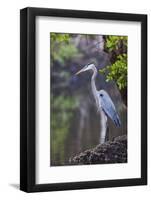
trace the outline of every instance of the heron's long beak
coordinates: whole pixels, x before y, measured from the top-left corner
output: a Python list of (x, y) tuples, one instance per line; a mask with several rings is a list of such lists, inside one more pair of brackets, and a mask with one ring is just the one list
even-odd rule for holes
[(81, 73), (82, 71), (83, 73), (83, 69), (79, 70), (75, 75), (77, 75)]
[(77, 75), (87, 70), (85, 68), (87, 67), (85, 66), (74, 75)]

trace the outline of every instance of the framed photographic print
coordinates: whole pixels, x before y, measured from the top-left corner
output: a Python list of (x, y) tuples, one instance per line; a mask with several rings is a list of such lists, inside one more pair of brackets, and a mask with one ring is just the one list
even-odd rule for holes
[(128, 186), (137, 185), (147, 185), (147, 16), (140, 14), (113, 13), (39, 8), (26, 8), (21, 10), (20, 15), (20, 128), (20, 189), (27, 192), (33, 192), (78, 189)]

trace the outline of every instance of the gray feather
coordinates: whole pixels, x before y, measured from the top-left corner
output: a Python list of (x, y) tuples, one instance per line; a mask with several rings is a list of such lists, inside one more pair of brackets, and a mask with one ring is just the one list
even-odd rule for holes
[(100, 99), (100, 103), (101, 107), (105, 113), (113, 122), (117, 127), (120, 127), (121, 126), (121, 122), (119, 116), (113, 103), (113, 102), (108, 94), (108, 93), (103, 90), (102, 89), (99, 93)]

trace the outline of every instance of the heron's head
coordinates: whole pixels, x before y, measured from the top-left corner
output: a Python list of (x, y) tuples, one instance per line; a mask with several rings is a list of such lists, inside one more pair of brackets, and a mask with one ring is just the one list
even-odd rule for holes
[(94, 63), (88, 63), (88, 64), (84, 66), (81, 70), (80, 70), (75, 74), (77, 75), (81, 73), (89, 70), (93, 70), (95, 67)]

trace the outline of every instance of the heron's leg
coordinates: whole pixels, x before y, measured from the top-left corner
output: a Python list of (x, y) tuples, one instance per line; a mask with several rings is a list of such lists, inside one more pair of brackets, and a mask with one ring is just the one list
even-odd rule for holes
[(101, 124), (100, 139), (100, 144), (103, 144), (105, 141), (106, 136), (107, 124), (107, 118), (103, 110), (101, 109), (100, 113), (101, 119)]
[(106, 133), (105, 142), (109, 140), (109, 126), (107, 121), (107, 123), (106, 126), (107, 124)]

